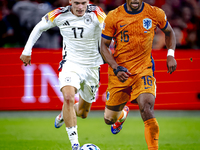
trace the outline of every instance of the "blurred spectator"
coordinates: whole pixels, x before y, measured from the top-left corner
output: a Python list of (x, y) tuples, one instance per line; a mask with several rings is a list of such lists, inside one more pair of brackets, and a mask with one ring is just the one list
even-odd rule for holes
[(112, 10), (125, 3), (127, 1), (125, 0), (113, 0), (115, 1), (111, 0), (106, 0), (104, 1), (105, 7), (105, 12), (107, 13), (111, 10)]
[(69, 5), (69, 0), (49, 0), (50, 4), (51, 3), (54, 8), (55, 9), (59, 7), (67, 7), (65, 6)]
[(157, 27), (155, 34), (153, 42), (153, 47), (151, 47), (155, 50), (159, 50), (164, 48), (165, 46), (165, 36), (163, 32), (158, 28)]
[[(33, 28), (47, 12), (59, 7), (64, 7), (69, 5), (69, 0), (6, 0), (0, 0), (0, 26), (2, 30), (0, 32), (1, 37), (0, 46), (3, 47), (17, 47), (21, 46), (23, 47), (29, 36)], [(167, 16), (168, 20), (175, 31), (177, 42), (177, 48), (186, 49), (190, 48), (195, 49), (200, 49), (200, 0), (143, 0), (145, 2), (163, 9)], [(54, 28), (43, 33), (40, 40), (38, 40), (34, 47), (51, 48), (61, 48), (62, 43), (60, 43), (61, 37), (58, 28)], [(90, 2), (101, 7), (106, 13), (116, 8), (120, 5), (126, 2), (126, 0), (90, 0)], [(153, 43), (153, 49), (160, 49), (164, 48), (164, 35), (158, 28), (155, 33), (155, 37)], [(52, 42), (45, 42), (50, 41)]]
[[(95, 5), (99, 6), (104, 10), (106, 10), (105, 3), (104, 5), (104, 0), (91, 0), (89, 1)], [(106, 11), (105, 13), (107, 13)]]
[[(23, 30), (24, 42), (26, 42), (31, 32), (34, 27), (41, 19), (44, 15), (54, 9), (52, 7), (50, 4), (51, 3), (43, 2), (43, 0), (24, 0), (22, 1), (18, 1), (13, 7), (13, 12), (19, 17), (20, 23), (21, 26)], [(55, 27), (45, 32), (41, 35), (40, 40), (39, 39), (33, 47), (42, 48), (57, 49), (61, 47), (60, 44), (60, 38), (59, 31), (57, 27)], [(52, 42), (47, 42), (50, 41)]]
[[(172, 26), (174, 28), (177, 39), (177, 49), (181, 48), (182, 49), (190, 49), (190, 48), (194, 49), (198, 49), (200, 48), (199, 33), (198, 35), (200, 28), (199, 30), (200, 12), (200, 6), (197, 0), (166, 0), (164, 4), (165, 5), (159, 5), (165, 12), (167, 16), (168, 20)], [(161, 44), (162, 46), (162, 41), (156, 43), (156, 39), (160, 39), (161, 33), (160, 35), (159, 33), (155, 35), (155, 44), (159, 44), (157, 45), (152, 46), (158, 48)], [(151, 2), (154, 0), (145, 0)], [(157, 0), (154, 4), (156, 5)]]
[(171, 25), (171, 20), (174, 14), (173, 11), (173, 7), (171, 5), (167, 4), (163, 5), (161, 8), (164, 10), (168, 20), (170, 23)]
[(14, 5), (15, 1), (13, 0), (0, 0), (0, 29), (1, 27), (0, 34), (1, 38), (0, 43), (0, 47), (21, 47), (22, 45), (21, 37), (20, 26), (18, 17), (14, 14), (13, 14), (11, 10), (13, 5)]
[(183, 40), (184, 38), (183, 33), (180, 28), (176, 27), (173, 28), (173, 29), (175, 33), (176, 41), (176, 49), (181, 49), (185, 48), (185, 44), (183, 44)]
[[(192, 47), (190, 48), (195, 48), (196, 46), (196, 34), (195, 36), (197, 29), (195, 22), (195, 19), (193, 22), (192, 18), (193, 20), (193, 15), (192, 8), (187, 6), (183, 6), (185, 7), (182, 7), (182, 17), (185, 27), (182, 28), (184, 29), (182, 29), (185, 41), (186, 47), (187, 48)], [(191, 38), (192, 37), (194, 38)]]

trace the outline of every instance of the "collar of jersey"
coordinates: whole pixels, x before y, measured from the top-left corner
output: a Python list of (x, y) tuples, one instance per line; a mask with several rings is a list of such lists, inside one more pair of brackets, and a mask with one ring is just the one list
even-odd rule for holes
[(142, 6), (141, 10), (136, 12), (128, 11), (127, 7), (127, 3), (124, 4), (124, 8), (127, 13), (130, 14), (137, 14), (143, 11), (144, 7), (144, 2), (142, 2)]

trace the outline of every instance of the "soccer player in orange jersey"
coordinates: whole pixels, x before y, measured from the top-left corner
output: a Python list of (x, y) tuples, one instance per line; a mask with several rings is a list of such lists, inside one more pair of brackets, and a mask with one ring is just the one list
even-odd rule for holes
[[(111, 130), (113, 134), (117, 134), (122, 129), (122, 125), (128, 115), (129, 109), (125, 104), (129, 101), (138, 103), (141, 115), (145, 125), (145, 137), (149, 150), (158, 150), (159, 126), (154, 114), (154, 105), (156, 94), (156, 81), (154, 77), (154, 62), (151, 55), (152, 45), (156, 27), (159, 27), (165, 34), (166, 47), (168, 48), (167, 59), (167, 63), (168, 71), (170, 74), (176, 70), (177, 63), (174, 57), (175, 46), (176, 44), (174, 32), (168, 21), (164, 11), (157, 7), (151, 6), (141, 0), (126, 0), (126, 3), (109, 12), (104, 23), (104, 28), (102, 32), (101, 47), (100, 51), (104, 59), (109, 65), (108, 73), (109, 77), (106, 100), (107, 98), (104, 117), (106, 124), (111, 125)], [(115, 41), (115, 50), (113, 55), (109, 49), (112, 39)]]

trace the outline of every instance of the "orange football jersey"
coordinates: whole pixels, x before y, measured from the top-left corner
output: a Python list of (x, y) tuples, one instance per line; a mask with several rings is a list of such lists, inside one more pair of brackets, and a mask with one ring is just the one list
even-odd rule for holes
[[(142, 8), (138, 13), (133, 13), (127, 10), (126, 3), (120, 6), (114, 10), (110, 11), (107, 16), (104, 23), (104, 28), (102, 31), (102, 37), (108, 39), (114, 39), (115, 43), (115, 48), (114, 57), (116, 61), (119, 65), (127, 68), (132, 74), (132, 75), (140, 73), (145, 69), (153, 66), (151, 54), (152, 49), (152, 45), (156, 27), (158, 27), (163, 30), (167, 27), (168, 23), (165, 13), (161, 8), (155, 7), (143, 2), (142, 4)], [(108, 74), (114, 75), (113, 71), (111, 67), (109, 67)]]

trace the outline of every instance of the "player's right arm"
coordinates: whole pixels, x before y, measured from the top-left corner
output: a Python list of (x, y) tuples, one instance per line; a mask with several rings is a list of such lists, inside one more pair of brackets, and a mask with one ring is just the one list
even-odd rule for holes
[(125, 82), (131, 74), (127, 69), (123, 67), (118, 65), (113, 56), (112, 53), (109, 48), (110, 45), (112, 40), (111, 39), (107, 39), (102, 37), (101, 40), (101, 45), (100, 52), (103, 58), (110, 66), (114, 71), (115, 74), (121, 82)]
[(55, 26), (49, 19), (46, 18), (48, 18), (48, 14), (44, 17), (43, 17), (41, 21), (35, 26), (30, 35), (23, 51), (20, 57), (20, 59), (24, 64), (26, 67), (28, 64), (31, 65), (31, 58), (32, 48), (33, 46), (39, 38), (44, 31), (46, 31), (51, 28)]
[(100, 52), (103, 58), (111, 67), (111, 68), (116, 69), (117, 69), (118, 65), (119, 66), (115, 60), (112, 54), (112, 53), (109, 48), (110, 45), (112, 40), (108, 39), (102, 37), (101, 40), (101, 45)]
[(35, 43), (41, 35), (44, 30), (44, 26), (45, 27), (43, 22), (41, 20), (34, 28), (31, 33), (26, 44), (24, 49), (20, 57), (20, 59), (24, 64), (26, 67), (28, 64), (31, 65), (31, 56), (32, 48)]
[(118, 78), (121, 82), (125, 82), (131, 74), (125, 67), (121, 66), (118, 65), (109, 47), (111, 43), (113, 37), (116, 31), (116, 25), (114, 15), (113, 16), (114, 12), (112, 11), (110, 11), (107, 16), (104, 22), (104, 27), (102, 31), (101, 45), (100, 52), (103, 58), (109, 65), (113, 70), (114, 73)]

